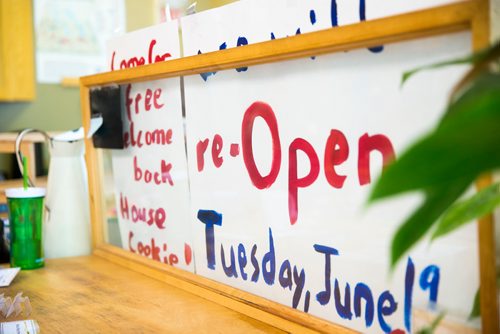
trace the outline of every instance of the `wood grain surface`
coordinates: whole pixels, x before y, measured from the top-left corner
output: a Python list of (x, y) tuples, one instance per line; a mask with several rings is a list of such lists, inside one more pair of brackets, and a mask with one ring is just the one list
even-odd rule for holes
[[(127, 269), (95, 256), (80, 257), (48, 260), (45, 268), (20, 272), (9, 288), (0, 288), (0, 292), (12, 296), (21, 291), (29, 297), (34, 311), (28, 318), (38, 321), (42, 333), (262, 333), (284, 333), (284, 332), (230, 309)], [(27, 318), (19, 316), (8, 321)]]

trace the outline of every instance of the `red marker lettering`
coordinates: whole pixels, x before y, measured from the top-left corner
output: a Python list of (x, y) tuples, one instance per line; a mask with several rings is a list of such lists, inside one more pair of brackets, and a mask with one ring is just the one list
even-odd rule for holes
[(208, 137), (207, 139), (198, 142), (196, 146), (197, 158), (197, 168), (199, 172), (203, 171), (204, 167), (204, 154), (208, 146), (209, 141)]
[[(147, 52), (147, 64), (150, 64), (158, 62), (164, 61), (172, 55), (167, 52), (163, 54), (155, 55), (154, 52), (154, 48), (157, 42), (155, 39), (152, 39), (149, 44)], [(120, 69), (124, 69), (128, 68), (141, 66), (146, 64), (146, 59), (142, 56), (134, 56), (127, 59), (122, 59), (120, 62)], [(112, 72), (116, 69), (114, 65), (116, 56), (116, 51), (113, 51), (110, 66)]]
[(218, 168), (220, 168), (223, 162), (223, 158), (220, 156), (223, 146), (223, 140), (221, 136), (217, 134), (214, 137), (212, 144), (212, 157), (214, 165)]
[(383, 163), (383, 167), (387, 166), (389, 163), (395, 159), (395, 152), (390, 140), (385, 136), (381, 134), (370, 136), (366, 133), (359, 138), (358, 170), (359, 181), (360, 185), (365, 185), (371, 182), (370, 171), (370, 153), (373, 151), (379, 151), (382, 155)]
[[(289, 168), (288, 197), (290, 222), (292, 225), (296, 223), (298, 216), (298, 188), (304, 188), (309, 186), (314, 183), (318, 176), (320, 167), (318, 156), (310, 143), (301, 138), (297, 138), (290, 144), (289, 151)], [(297, 166), (297, 151), (300, 150), (306, 154), (309, 159), (310, 165), (310, 169), (309, 174), (301, 178), (298, 177)]]
[(161, 96), (162, 92), (163, 91), (159, 88), (155, 90), (154, 95), (154, 105), (156, 109), (158, 109), (162, 108), (164, 104), (159, 103), (159, 99)]
[[(281, 150), (279, 134), (277, 122), (274, 112), (270, 106), (263, 102), (254, 102), (246, 111), (242, 123), (242, 149), (245, 166), (252, 182), (258, 189), (262, 189), (269, 188), (275, 181), (279, 173), (281, 162)], [(273, 155), (272, 159), (271, 170), (267, 176), (262, 176), (257, 167), (254, 159), (252, 142), (253, 128), (254, 121), (256, 117), (262, 117), (268, 126), (271, 134)]]
[(348, 143), (346, 138), (342, 132), (338, 130), (332, 129), (326, 143), (324, 158), (324, 172), (327, 180), (330, 185), (335, 188), (339, 189), (343, 186), (346, 176), (337, 174), (335, 170), (335, 166), (339, 165), (346, 161), (349, 155), (349, 148)]

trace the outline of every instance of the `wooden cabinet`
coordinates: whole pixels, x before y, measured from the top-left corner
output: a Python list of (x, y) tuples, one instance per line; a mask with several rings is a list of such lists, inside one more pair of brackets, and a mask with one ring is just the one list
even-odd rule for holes
[(35, 99), (35, 76), (33, 30), (32, 0), (0, 0), (0, 102), (9, 101), (29, 101)]

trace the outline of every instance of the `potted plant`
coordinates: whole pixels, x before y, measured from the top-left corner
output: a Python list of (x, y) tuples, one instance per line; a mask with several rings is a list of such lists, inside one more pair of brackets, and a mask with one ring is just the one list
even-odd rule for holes
[[(500, 183), (494, 183), (482, 189), (469, 198), (463, 198), (464, 194), (483, 173), (492, 173), (500, 168), (500, 43), (471, 56), (465, 58), (427, 66), (410, 71), (403, 75), (403, 83), (416, 73), (422, 70), (457, 64), (472, 63), (472, 68), (454, 88), (444, 115), (433, 130), (419, 139), (404, 152), (400, 156), (397, 160), (386, 169), (374, 186), (369, 201), (372, 202), (411, 191), (421, 191), (425, 196), (424, 201), (398, 228), (393, 238), (391, 246), (391, 264), (393, 268), (407, 251), (426, 235), (431, 234), (431, 240), (436, 240), (464, 225), (493, 211), (500, 203)], [(476, 294), (471, 317), (479, 315), (479, 294)]]

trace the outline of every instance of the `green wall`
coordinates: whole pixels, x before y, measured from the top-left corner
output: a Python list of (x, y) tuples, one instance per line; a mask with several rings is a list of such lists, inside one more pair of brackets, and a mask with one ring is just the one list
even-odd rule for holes
[[(28, 102), (0, 103), (0, 132), (14, 131), (26, 128), (35, 128), (47, 131), (57, 131), (70, 130), (81, 126), (81, 120), (79, 88), (66, 88), (59, 85), (38, 84), (36, 88), (36, 99), (32, 102)], [(13, 178), (13, 171), (16, 165), (14, 155), (4, 154), (0, 154), (0, 172), (8, 178)]]
[(36, 88), (36, 99), (31, 102), (18, 102), (0, 103), (0, 132), (17, 130), (30, 127), (45, 130), (69, 130), (81, 126), (81, 119), (79, 89), (75, 87), (65, 88), (60, 85), (42, 84), (38, 84)]

